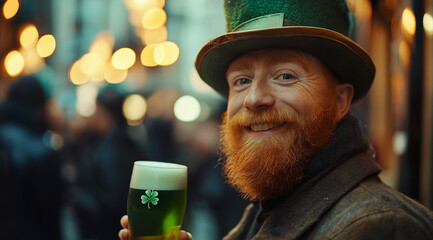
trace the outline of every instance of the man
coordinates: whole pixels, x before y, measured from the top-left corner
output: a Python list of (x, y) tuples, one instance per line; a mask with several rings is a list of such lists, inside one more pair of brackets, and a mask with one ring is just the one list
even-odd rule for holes
[(68, 178), (68, 194), (66, 198), (66, 203), (73, 210), (76, 223), (79, 230), (79, 239), (86, 240), (114, 239), (117, 234), (118, 220), (126, 210), (125, 198), (127, 198), (133, 163), (135, 160), (146, 159), (146, 153), (134, 139), (129, 135), (127, 122), (122, 111), (125, 96), (120, 89), (113, 85), (107, 85), (99, 91), (96, 101), (97, 106), (94, 114), (89, 118), (86, 127), (79, 130), (86, 133), (82, 137), (70, 140), (63, 149), (63, 159), (67, 167), (74, 169), (77, 174)]
[[(19, 78), (13, 82), (8, 90), (6, 101), (0, 105), (0, 193), (1, 197), (0, 204), (0, 231), (3, 233), (1, 239), (40, 239), (55, 240), (60, 239), (60, 226), (59, 222), (63, 189), (60, 173), (60, 157), (58, 152), (50, 143), (49, 139), (52, 132), (61, 128), (58, 123), (63, 121), (63, 116), (55, 106), (48, 91), (44, 89), (40, 79), (32, 75), (28, 75)], [(50, 225), (51, 229), (47, 231), (46, 227)]]
[[(221, 128), (221, 139), (222, 151), (227, 159), (223, 162), (224, 172), (228, 182), (245, 197), (253, 201), (246, 209), (240, 223), (223, 239), (433, 239), (433, 213), (424, 207), (383, 184), (377, 176), (380, 170), (374, 159), (374, 155), (355, 118), (348, 113), (350, 106), (365, 95), (372, 83), (375, 72), (374, 64), (366, 52), (347, 37), (351, 23), (350, 13), (344, 0), (303, 1), (295, 0), (274, 1), (228, 0), (225, 4), (228, 33), (211, 41), (202, 48), (197, 57), (196, 66), (201, 78), (216, 90), (228, 98), (228, 105)], [(126, 234), (124, 229), (119, 235)], [(124, 227), (127, 219), (123, 218)]]

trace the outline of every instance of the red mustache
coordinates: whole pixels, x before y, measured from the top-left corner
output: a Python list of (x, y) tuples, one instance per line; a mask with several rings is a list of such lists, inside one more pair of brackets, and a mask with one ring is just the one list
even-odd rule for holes
[(272, 123), (278, 123), (278, 124), (294, 122), (299, 122), (299, 116), (293, 109), (289, 108), (271, 108), (258, 111), (254, 111), (243, 110), (235, 114), (229, 121), (230, 127), (248, 127), (253, 124)]

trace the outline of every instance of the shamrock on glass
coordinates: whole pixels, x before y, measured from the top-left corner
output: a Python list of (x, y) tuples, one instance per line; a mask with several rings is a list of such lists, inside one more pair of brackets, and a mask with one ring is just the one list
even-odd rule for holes
[(146, 190), (146, 195), (143, 195), (141, 196), (142, 204), (148, 204), (148, 208), (150, 209), (150, 203), (154, 204), (152, 205), (157, 205), (159, 200), (157, 197), (158, 196), (158, 192), (153, 190)]
[(187, 167), (182, 165), (170, 163), (149, 161), (136, 161), (133, 168), (127, 202), (127, 211), (129, 220), (130, 240), (147, 239), (176, 239), (181, 227), (182, 222), (186, 207)]

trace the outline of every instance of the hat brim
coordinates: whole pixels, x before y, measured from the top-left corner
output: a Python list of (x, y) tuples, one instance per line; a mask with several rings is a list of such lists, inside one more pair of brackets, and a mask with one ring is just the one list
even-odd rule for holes
[(212, 40), (202, 47), (197, 56), (195, 64), (197, 70), (201, 78), (209, 85), (222, 95), (227, 97), (229, 92), (226, 77), (226, 72), (231, 62), (242, 54), (259, 49), (272, 48), (288, 48), (301, 50), (312, 54), (324, 63), (335, 76), (342, 82), (346, 82), (352, 84), (355, 90), (353, 102), (357, 101), (365, 95), (372, 84), (375, 74), (375, 67), (373, 62), (369, 55), (357, 44), (349, 38), (342, 34), (323, 28), (299, 26), (286, 27), (228, 33), (220, 36)]

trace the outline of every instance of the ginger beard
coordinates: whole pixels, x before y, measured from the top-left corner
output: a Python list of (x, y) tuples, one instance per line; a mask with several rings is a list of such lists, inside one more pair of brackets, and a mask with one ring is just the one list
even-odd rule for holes
[[(273, 199), (287, 193), (303, 178), (303, 170), (309, 159), (316, 151), (324, 146), (332, 135), (335, 128), (336, 103), (328, 99), (321, 101), (312, 113), (301, 121), (296, 113), (289, 108), (271, 108), (257, 112), (243, 110), (234, 115), (230, 120), (225, 112), (221, 129), (220, 148), (226, 159), (222, 162), (224, 174), (228, 183), (243, 195), (248, 200), (264, 200)], [(284, 123), (276, 133), (265, 136), (255, 137), (248, 134), (249, 126), (255, 123)]]

